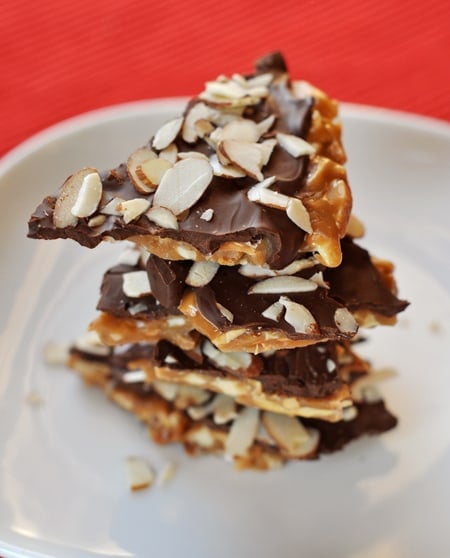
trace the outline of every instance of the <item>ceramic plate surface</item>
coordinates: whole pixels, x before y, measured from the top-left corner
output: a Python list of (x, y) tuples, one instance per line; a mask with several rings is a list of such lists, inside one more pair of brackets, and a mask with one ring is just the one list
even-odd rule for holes
[[(99, 391), (86, 389), (75, 375), (60, 367), (50, 367), (43, 362), (42, 347), (48, 340), (67, 341), (81, 334), (93, 316), (101, 276), (121, 249), (116, 244), (88, 251), (71, 241), (42, 242), (26, 239), (26, 219), (44, 195), (54, 190), (72, 172), (81, 166), (111, 167), (148, 139), (158, 126), (181, 110), (180, 99), (126, 105), (81, 116), (36, 136), (7, 156), (0, 165), (1, 222), (0, 232), (0, 555), (7, 557), (180, 557), (344, 557), (349, 558), (450, 556), (450, 476), (450, 126), (428, 119), (365, 107), (343, 106), (343, 118), (355, 212), (365, 223), (368, 233), (361, 243), (375, 255), (395, 261), (400, 294), (412, 303), (395, 328), (380, 328), (370, 332), (370, 342), (362, 349), (377, 367), (394, 367), (398, 375), (381, 387), (389, 407), (399, 418), (399, 427), (382, 436), (355, 441), (343, 451), (314, 462), (298, 462), (271, 473), (237, 472), (218, 457), (188, 458), (179, 447), (154, 447), (139, 422), (108, 402)], [(124, 459), (131, 454), (147, 458), (158, 469), (171, 460), (178, 470), (169, 484), (130, 494), (125, 479)], [(27, 403), (29, 393), (40, 394), (42, 405)]]

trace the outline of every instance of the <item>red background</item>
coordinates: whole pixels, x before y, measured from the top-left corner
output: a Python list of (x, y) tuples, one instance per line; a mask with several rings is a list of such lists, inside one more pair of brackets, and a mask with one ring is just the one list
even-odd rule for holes
[(33, 133), (65, 118), (99, 107), (131, 100), (192, 94), (201, 90), (204, 81), (220, 73), (245, 72), (251, 69), (253, 60), (268, 51), (279, 49), (285, 53), (293, 77), (309, 80), (333, 96), (346, 101), (383, 106), (450, 120), (450, 0), (378, 0), (372, 3), (361, 0), (247, 1), (243, 0), (154, 2), (142, 0), (68, 0), (33, 2), (26, 0), (7, 0), (2, 3), (0, 18), (0, 156)]

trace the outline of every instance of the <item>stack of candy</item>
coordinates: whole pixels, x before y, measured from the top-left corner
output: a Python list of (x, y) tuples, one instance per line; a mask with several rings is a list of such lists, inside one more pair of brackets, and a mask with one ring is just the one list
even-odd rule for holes
[(306, 82), (290, 80), (283, 57), (277, 52), (259, 60), (252, 75), (221, 76), (207, 83), (203, 92), (189, 102), (183, 115), (164, 124), (147, 144), (130, 155), (127, 162), (103, 173), (87, 167), (69, 177), (56, 195), (47, 197), (28, 221), (30, 238), (71, 238), (92, 249), (104, 240), (129, 241), (119, 261), (104, 274), (97, 317), (89, 327), (89, 333), (73, 343), (67, 363), (89, 384), (98, 386), (116, 403), (142, 420), (157, 443), (182, 442), (189, 453), (220, 453), (240, 468), (269, 469), (289, 460), (312, 458), (338, 449), (361, 434), (385, 432), (397, 423), (386, 408), (375, 385), (384, 377), (353, 351), (359, 328), (393, 324), (407, 303), (397, 298), (392, 264), (374, 258), (355, 242), (364, 232), (362, 224), (351, 214), (352, 198), (347, 179), (336, 102)]

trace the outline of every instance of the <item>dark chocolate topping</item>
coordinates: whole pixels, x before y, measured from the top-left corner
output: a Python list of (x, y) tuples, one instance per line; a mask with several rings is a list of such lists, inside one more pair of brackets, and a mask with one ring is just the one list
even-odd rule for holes
[[(157, 319), (174, 313), (178, 315), (179, 311), (175, 308), (170, 312), (160, 304), (156, 298), (151, 294), (136, 298), (129, 298), (123, 291), (123, 275), (128, 272), (136, 271), (136, 266), (125, 265), (121, 264), (109, 269), (105, 274), (102, 281), (101, 290), (101, 295), (96, 308), (101, 311), (106, 312), (116, 317), (123, 318), (135, 317), (136, 318)], [(140, 303), (143, 305), (139, 312), (131, 314), (129, 309)]]
[[(104, 224), (96, 227), (88, 227), (88, 218), (80, 218), (77, 225), (59, 229), (54, 226), (52, 218), (56, 197), (47, 197), (30, 218), (28, 236), (32, 238), (71, 238), (83, 245), (92, 248), (108, 236), (120, 241), (136, 235), (157, 235), (187, 242), (204, 254), (208, 254), (218, 249), (222, 243), (229, 241), (256, 243), (263, 238), (268, 240), (271, 251), (267, 260), (272, 268), (280, 268), (291, 262), (296, 256), (306, 234), (290, 220), (284, 211), (267, 207), (248, 200), (246, 191), (257, 182), (249, 177), (233, 180), (214, 177), (203, 196), (180, 220), (178, 231), (160, 228), (143, 216), (126, 225), (121, 217), (107, 216)], [(273, 112), (277, 117), (273, 128), (265, 136), (269, 137), (280, 131), (292, 133), (304, 138), (309, 131), (314, 98), (295, 99), (290, 91), (287, 79), (275, 79), (269, 89), (270, 95), (256, 106), (245, 108), (244, 117), (253, 119), (258, 122)], [(308, 167), (308, 157), (294, 158), (277, 146), (264, 170), (265, 176), (277, 176), (277, 181), (271, 188), (291, 196), (304, 188)], [(103, 193), (100, 209), (115, 197), (130, 199), (142, 197), (152, 201), (153, 194), (143, 195), (138, 193), (130, 182), (125, 165), (121, 165), (115, 169), (102, 173)], [(259, 70), (278, 72), (286, 67), (278, 55), (265, 59)], [(201, 140), (193, 145), (186, 144), (177, 139), (178, 147), (188, 151), (196, 150), (210, 155), (214, 150)], [(213, 209), (214, 215), (210, 222), (199, 218), (206, 209)], [(198, 97), (193, 103), (199, 102)]]
[(155, 258), (149, 257), (146, 267), (153, 294), (164, 308), (176, 308), (180, 301), (185, 288), (185, 280), (192, 262), (180, 261), (171, 261), (160, 258)]
[(399, 299), (388, 289), (376, 267), (372, 264), (369, 253), (346, 237), (340, 242), (343, 255), (343, 264), (337, 268), (324, 268), (324, 279), (330, 283), (330, 296), (346, 305), (352, 311), (360, 309), (367, 309), (388, 317), (394, 316), (408, 306), (408, 302)]

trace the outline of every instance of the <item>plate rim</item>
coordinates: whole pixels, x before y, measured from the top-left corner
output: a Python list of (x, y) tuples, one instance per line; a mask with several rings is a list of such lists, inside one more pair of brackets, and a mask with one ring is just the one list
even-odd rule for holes
[[(121, 119), (150, 110), (178, 108), (189, 100), (189, 97), (180, 96), (134, 101), (110, 105), (84, 112), (62, 120), (39, 131), (26, 139), (0, 157), (0, 179), (29, 156), (55, 141), (78, 131), (107, 122)], [(425, 131), (446, 136), (450, 141), (450, 122), (429, 116), (376, 106), (362, 104), (341, 102), (339, 106), (339, 119), (363, 119), (389, 125), (409, 127), (417, 131)]]

